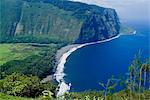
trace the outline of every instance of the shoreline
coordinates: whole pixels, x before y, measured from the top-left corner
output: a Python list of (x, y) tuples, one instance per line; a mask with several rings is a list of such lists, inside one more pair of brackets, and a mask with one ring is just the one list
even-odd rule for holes
[[(75, 47), (75, 48), (80, 45), (83, 45), (81, 44), (70, 44), (72, 45), (68, 45), (63, 47), (58, 50), (57, 49), (56, 57), (56, 61), (57, 61), (56, 65), (58, 65), (52, 70), (54, 70), (54, 74), (49, 75), (42, 79), (42, 81), (43, 83), (48, 81), (55, 80), (56, 80), (56, 75), (55, 74), (57, 70), (59, 62), (60, 62), (61, 58), (62, 57), (64, 53), (66, 53), (71, 49)], [(84, 43), (90, 45), (92, 44), (95, 44), (100, 42), (103, 43), (101, 42), (105, 42), (109, 41), (107, 38), (106, 40), (96, 41), (98, 42)], [(138, 32), (136, 30), (131, 33), (133, 34), (129, 33), (131, 34), (126, 34), (122, 33), (118, 34), (121, 36), (124, 35), (122, 36), (126, 35), (134, 35)], [(35, 43), (28, 43), (32, 45), (33, 44)], [(117, 37), (119, 35), (116, 36), (114, 37)], [(112, 38), (114, 38), (113, 36)], [(39, 43), (38, 45), (40, 45)], [(44, 45), (46, 45), (45, 43)]]
[(108, 42), (115, 39), (119, 38), (122, 34), (118, 34), (117, 36), (112, 37), (108, 39), (103, 40), (95, 42), (80, 44), (76, 44), (70, 45), (63, 47), (59, 50), (58, 51), (56, 55), (56, 60), (57, 58), (58, 63), (55, 74), (54, 73), (54, 78), (58, 83), (58, 87), (56, 93), (57, 91), (56, 96), (59, 97), (57, 96), (62, 96), (64, 93), (69, 92), (71, 85), (71, 83), (67, 84), (67, 82), (66, 84), (64, 78), (65, 74), (64, 72), (65, 64), (66, 62), (68, 57), (75, 51), (83, 47), (90, 45), (101, 43)]

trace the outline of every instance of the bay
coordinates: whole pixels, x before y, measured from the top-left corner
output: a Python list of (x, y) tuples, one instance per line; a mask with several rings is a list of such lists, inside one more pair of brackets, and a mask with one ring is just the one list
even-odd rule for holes
[(124, 35), (114, 40), (108, 42), (97, 44), (86, 46), (77, 50), (70, 55), (67, 59), (65, 66), (64, 72), (66, 75), (64, 78), (66, 82), (67, 83), (71, 83), (71, 90), (69, 91), (77, 91), (75, 92), (90, 90), (98, 90), (102, 89), (99, 84), (99, 82), (101, 82), (106, 83), (108, 79), (112, 77), (113, 76), (118, 79), (122, 77), (127, 76), (128, 71), (128, 67), (129, 67), (135, 55), (140, 51), (142, 52), (141, 58), (143, 62), (146, 58), (150, 57), (149, 52), (149, 27), (148, 23), (144, 22), (127, 22), (126, 24), (131, 27), (135, 29), (138, 33), (135, 35)]

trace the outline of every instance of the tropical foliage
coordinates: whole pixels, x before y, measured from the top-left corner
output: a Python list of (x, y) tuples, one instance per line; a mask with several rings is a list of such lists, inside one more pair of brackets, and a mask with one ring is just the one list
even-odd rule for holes
[(49, 83), (42, 83), (38, 77), (34, 76), (27, 76), (22, 74), (14, 73), (10, 75), (9, 75), (3, 79), (1, 80), (0, 81), (0, 92), (10, 95), (19, 96), (35, 97), (36, 97), (42, 94), (42, 91), (47, 90), (53, 91), (55, 90), (55, 86), (53, 84)]

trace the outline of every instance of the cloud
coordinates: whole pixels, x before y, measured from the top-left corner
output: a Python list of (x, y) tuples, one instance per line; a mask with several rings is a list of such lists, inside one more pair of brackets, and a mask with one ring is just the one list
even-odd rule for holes
[(86, 3), (91, 4), (93, 4), (104, 7), (112, 8), (116, 9), (116, 12), (117, 10), (119, 17), (122, 18), (120, 19), (124, 21), (127, 20), (134, 20), (138, 21), (143, 20), (148, 20), (149, 16), (150, 18), (149, 13), (150, 11), (148, 11), (149, 7), (150, 0), (71, 0), (73, 1), (77, 1)]

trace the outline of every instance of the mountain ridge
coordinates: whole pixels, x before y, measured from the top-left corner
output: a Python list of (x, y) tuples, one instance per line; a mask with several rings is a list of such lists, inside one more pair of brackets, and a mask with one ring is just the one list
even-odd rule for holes
[[(2, 7), (1, 11), (2, 11), (1, 15), (2, 19), (1, 24), (1, 30), (0, 34), (1, 34), (0, 42), (24, 42), (45, 43), (66, 43), (64, 44), (73, 43), (81, 43), (92, 42), (109, 38), (115, 36), (120, 33), (119, 32), (120, 28), (120, 24), (119, 19), (115, 10), (114, 9), (99, 7), (94, 5), (90, 5), (82, 3), (69, 1), (65, 0), (4, 0), (6, 1), (2, 1), (1, 5)], [(14, 16), (8, 16), (9, 15), (13, 14), (12, 15)], [(3, 17), (3, 16), (7, 16), (7, 17)], [(2, 9), (5, 8), (5, 10)]]

